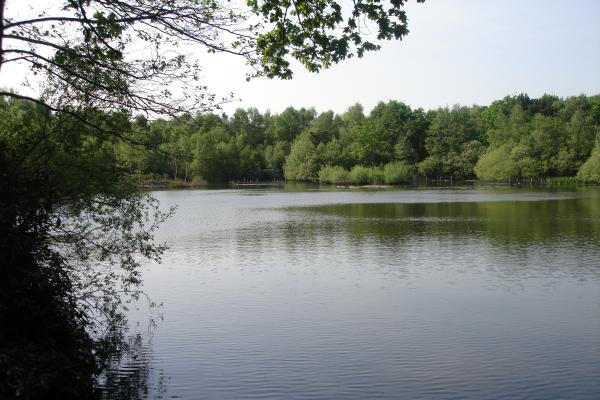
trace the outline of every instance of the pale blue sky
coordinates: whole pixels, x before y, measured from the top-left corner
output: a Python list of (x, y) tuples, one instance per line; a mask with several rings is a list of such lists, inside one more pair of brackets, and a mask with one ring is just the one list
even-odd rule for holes
[[(246, 82), (244, 60), (224, 55), (207, 55), (204, 60), (204, 82), (216, 93), (222, 95), (232, 92), (242, 100), (225, 105), (224, 111), (231, 112), (236, 108), (253, 106), (263, 111), (279, 112), (289, 105), (297, 107), (314, 107), (319, 111), (331, 110), (342, 112), (353, 103), (360, 102), (368, 112), (378, 101), (400, 100), (414, 107), (432, 108), (456, 104), (487, 104), (506, 95), (525, 92), (534, 97), (547, 93), (563, 96), (600, 93), (600, 0), (427, 0), (423, 5), (411, 0), (407, 5), (410, 33), (402, 42), (384, 42), (382, 51), (368, 54), (365, 58), (348, 60), (318, 74), (311, 74), (298, 67), (292, 81), (257, 79)], [(16, 87), (25, 72), (4, 67), (0, 79), (0, 86)], [(23, 6), (22, 0), (9, 0), (7, 10), (14, 6)]]
[(411, 33), (401, 42), (385, 42), (381, 52), (368, 54), (365, 58), (347, 61), (319, 74), (310, 74), (299, 69), (293, 81), (272, 81), (261, 79), (246, 83), (240, 70), (244, 66), (232, 59), (208, 63), (205, 68), (207, 83), (221, 92), (234, 91), (243, 101), (226, 106), (229, 112), (237, 107), (255, 106), (261, 110), (280, 111), (287, 106), (313, 106), (322, 111), (330, 109), (340, 113), (355, 102), (360, 102), (368, 110), (381, 100), (397, 99), (415, 107), (431, 108), (455, 104), (487, 104), (506, 95), (525, 92), (534, 97), (547, 93), (563, 96), (600, 93), (600, 0), (594, 0), (484, 0), (427, 0), (423, 5), (410, 1), (407, 10)]

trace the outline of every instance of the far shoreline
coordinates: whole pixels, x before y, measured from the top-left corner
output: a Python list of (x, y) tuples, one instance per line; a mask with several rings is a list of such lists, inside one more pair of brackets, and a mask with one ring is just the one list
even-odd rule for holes
[(441, 179), (435, 180), (420, 179), (411, 184), (393, 184), (377, 183), (363, 184), (341, 183), (321, 183), (317, 181), (308, 182), (302, 181), (262, 181), (258, 180), (252, 181), (241, 181), (219, 182), (210, 183), (205, 180), (196, 179), (189, 181), (176, 179), (147, 177), (130, 179), (129, 183), (135, 188), (143, 191), (181, 189), (257, 189), (289, 186), (310, 187), (322, 187), (340, 190), (359, 190), (411, 188), (460, 188), (481, 186), (488, 187), (535, 188), (561, 188), (593, 187), (599, 185), (584, 182), (572, 177), (557, 177), (543, 178), (534, 180), (506, 181), (460, 180)]

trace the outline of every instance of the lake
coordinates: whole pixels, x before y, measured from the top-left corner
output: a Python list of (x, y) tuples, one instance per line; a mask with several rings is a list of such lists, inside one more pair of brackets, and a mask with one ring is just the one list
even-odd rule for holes
[(153, 192), (164, 207), (179, 205), (175, 215), (161, 229), (157, 239), (170, 245), (161, 264), (144, 265), (145, 291), (164, 306), (150, 312), (142, 305), (131, 313), (132, 348), (137, 352), (112, 370), (105, 397), (175, 398), (193, 399), (600, 399), (600, 190), (594, 188), (574, 190), (545, 190), (498, 188), (462, 188), (367, 190), (287, 186), (283, 188), (236, 190), (178, 190)]

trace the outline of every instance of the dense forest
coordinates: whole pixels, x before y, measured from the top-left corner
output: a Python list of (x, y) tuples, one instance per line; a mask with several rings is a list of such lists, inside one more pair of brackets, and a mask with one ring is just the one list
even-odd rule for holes
[[(548, 95), (533, 99), (523, 94), (506, 97), (487, 106), (456, 106), (427, 111), (410, 107), (398, 101), (381, 102), (367, 115), (360, 104), (353, 105), (340, 115), (330, 111), (318, 113), (313, 109), (289, 107), (279, 114), (261, 113), (255, 108), (237, 109), (232, 116), (212, 114), (184, 115), (177, 118), (149, 120), (141, 115), (130, 119), (126, 113), (112, 113), (107, 120), (113, 125), (109, 129), (124, 134), (108, 137), (80, 137), (80, 149), (106, 168), (114, 168), (125, 172), (134, 180), (170, 179), (188, 183), (269, 180), (319, 181), (323, 183), (409, 183), (417, 179), (478, 179), (490, 181), (515, 181), (561, 176), (578, 177), (581, 181), (600, 182), (600, 95), (563, 98)], [(41, 126), (45, 113), (31, 113), (26, 110), (35, 106), (18, 101), (1, 100), (2, 113), (12, 118), (3, 118), (3, 131), (17, 131), (22, 123)], [(16, 116), (26, 113), (20, 122)]]

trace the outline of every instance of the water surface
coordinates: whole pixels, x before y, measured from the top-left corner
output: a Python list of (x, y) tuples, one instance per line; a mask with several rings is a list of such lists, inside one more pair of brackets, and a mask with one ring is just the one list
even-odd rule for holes
[(146, 290), (154, 300), (164, 302), (157, 325), (147, 330), (147, 311), (132, 312), (132, 332), (138, 332), (139, 357), (114, 370), (114, 375), (132, 381), (139, 397), (201, 399), (599, 399), (600, 389), (600, 190), (590, 189), (574, 191), (543, 191), (500, 189), (440, 189), (361, 191), (263, 189), (171, 191), (153, 193), (165, 207), (178, 204), (176, 216), (163, 226), (158, 238), (171, 246), (160, 265), (147, 265), (144, 272)]

